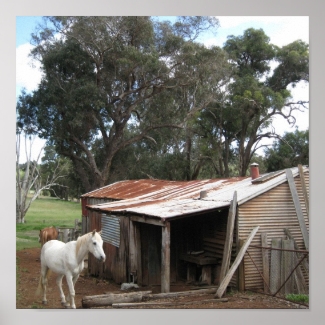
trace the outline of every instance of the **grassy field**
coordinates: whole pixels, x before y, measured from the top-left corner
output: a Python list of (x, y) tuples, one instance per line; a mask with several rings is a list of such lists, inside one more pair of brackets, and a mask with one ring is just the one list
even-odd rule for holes
[(81, 204), (79, 203), (59, 200), (55, 198), (44, 197), (34, 200), (25, 217), (25, 224), (16, 224), (16, 249), (19, 250), (26, 248), (40, 247), (38, 240), (39, 230), (49, 226), (64, 227), (74, 227), (74, 223), (75, 219), (81, 219)]

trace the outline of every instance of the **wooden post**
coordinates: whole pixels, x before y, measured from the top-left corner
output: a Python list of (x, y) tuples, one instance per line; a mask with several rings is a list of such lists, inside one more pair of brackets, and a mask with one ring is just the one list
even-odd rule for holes
[(252, 230), (252, 231), (241, 248), (234, 262), (225, 277), (220, 284), (215, 296), (219, 297), (220, 299), (223, 295), (233, 275), (243, 258), (246, 251), (259, 228), (259, 225)]
[[(135, 222), (134, 222), (130, 220), (130, 237), (129, 258), (130, 272), (136, 272), (137, 270), (137, 255), (136, 236), (136, 229)], [(133, 278), (133, 281), (137, 279)], [(129, 282), (131, 282), (130, 279)]]
[[(271, 250), (271, 261), (270, 288), (271, 294), (274, 294), (278, 290), (281, 285), (281, 251), (279, 250)], [(280, 238), (276, 238), (272, 239), (271, 247), (273, 248), (280, 249), (282, 248), (282, 243), (281, 245), (282, 239)]]
[(211, 265), (206, 265), (202, 266), (202, 282), (204, 283), (208, 283), (206, 284), (211, 285), (211, 269), (212, 269)]
[[(270, 284), (269, 277), (269, 253), (267, 249), (262, 249), (262, 255), (263, 269), (264, 285), (264, 293), (269, 293), (269, 282)], [(261, 241), (262, 247), (267, 247), (267, 234), (265, 233), (261, 233)]]
[[(241, 292), (245, 291), (245, 267), (244, 260), (243, 258), (238, 268), (238, 290)], [(239, 239), (239, 249), (243, 246), (244, 242), (244, 240), (243, 239)]]
[(225, 241), (221, 268), (220, 275), (220, 282), (223, 280), (226, 275), (227, 271), (228, 273), (231, 257), (232, 248), (233, 240), (234, 226), (236, 213), (237, 199), (237, 192), (235, 191), (233, 196), (233, 200), (231, 201), (228, 215), (227, 228)]
[(166, 293), (170, 292), (170, 222), (166, 222), (166, 226), (162, 227), (162, 235), (161, 266), (161, 291), (162, 293)]
[(286, 169), (286, 174), (291, 192), (296, 211), (300, 227), (304, 241), (306, 249), (307, 250), (309, 250), (309, 236), (305, 222), (299, 199), (291, 169)]
[(306, 212), (309, 220), (309, 199), (306, 184), (304, 175), (302, 165), (300, 164), (299, 163), (298, 167), (301, 181), (302, 189), (304, 197), (306, 208)]
[[(282, 256), (282, 266), (283, 268), (281, 274), (281, 284), (284, 283), (294, 268), (294, 253), (289, 251), (283, 251)], [(295, 293), (294, 292), (294, 275), (292, 274), (285, 284), (283, 290), (285, 294)], [(293, 241), (289, 239), (290, 240), (282, 240), (282, 248), (285, 250), (293, 250), (294, 246)]]
[(142, 264), (141, 245), (141, 238), (140, 227), (138, 224), (134, 224), (135, 228), (135, 246), (137, 250), (136, 259), (136, 263), (137, 269), (136, 267), (137, 274), (136, 279), (137, 277), (137, 284), (140, 286), (142, 286), (143, 281), (142, 270)]
[[(294, 244), (294, 248), (295, 250), (299, 250), (299, 248), (293, 236), (289, 230), (290, 229), (285, 228), (284, 230), (289, 239), (293, 240)], [(309, 264), (305, 258), (302, 262), (302, 265), (307, 273), (308, 275), (309, 273)], [(299, 254), (299, 258), (301, 258), (301, 254)]]
[(196, 278), (196, 265), (195, 265), (192, 263), (187, 263), (187, 283), (191, 283), (195, 282)]

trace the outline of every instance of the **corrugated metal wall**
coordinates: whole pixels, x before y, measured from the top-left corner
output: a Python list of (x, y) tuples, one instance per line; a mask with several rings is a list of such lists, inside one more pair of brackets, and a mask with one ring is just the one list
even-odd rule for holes
[[(267, 192), (239, 206), (238, 217), (238, 233), (239, 239), (246, 239), (255, 226), (260, 226), (259, 230), (250, 245), (261, 246), (261, 232), (267, 233), (268, 242), (268, 246), (271, 247), (271, 242), (272, 238), (287, 238), (284, 229), (288, 228), (293, 236), (300, 250), (304, 250), (305, 248), (302, 235), (288, 183), (286, 182)], [(244, 258), (245, 278), (245, 290), (263, 288), (263, 280), (257, 270), (247, 253)], [(300, 178), (298, 175), (294, 178), (296, 186), (308, 231), (309, 231), (309, 221), (307, 216)], [(261, 249), (257, 248), (249, 247), (248, 251), (261, 273), (263, 273), (262, 258), (262, 254)], [(309, 194), (309, 172), (304, 174), (307, 189)]]

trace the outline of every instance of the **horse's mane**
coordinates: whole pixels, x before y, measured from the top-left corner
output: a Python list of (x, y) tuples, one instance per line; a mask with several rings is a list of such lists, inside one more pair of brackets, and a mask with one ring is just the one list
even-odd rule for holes
[(77, 241), (76, 242), (76, 255), (78, 255), (79, 250), (82, 244), (87, 241), (90, 235), (92, 235), (92, 232), (89, 232), (82, 236), (78, 237)]

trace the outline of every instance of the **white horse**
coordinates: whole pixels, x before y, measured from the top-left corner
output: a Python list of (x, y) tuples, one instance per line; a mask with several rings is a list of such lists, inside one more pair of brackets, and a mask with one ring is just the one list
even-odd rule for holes
[(68, 298), (71, 308), (76, 308), (74, 300), (75, 294), (74, 286), (78, 278), (84, 267), (84, 260), (89, 251), (100, 261), (104, 262), (106, 258), (103, 248), (103, 241), (100, 235), (101, 232), (97, 233), (95, 229), (94, 231), (86, 234), (80, 237), (75, 241), (71, 241), (66, 243), (56, 240), (52, 240), (45, 243), (41, 251), (41, 274), (37, 291), (39, 293), (41, 288), (43, 292), (43, 304), (47, 304), (46, 291), (49, 273), (50, 270), (58, 274), (56, 281), (60, 291), (61, 304), (67, 307), (70, 305), (65, 301), (65, 296), (62, 289), (62, 280), (65, 275), (69, 290)]

